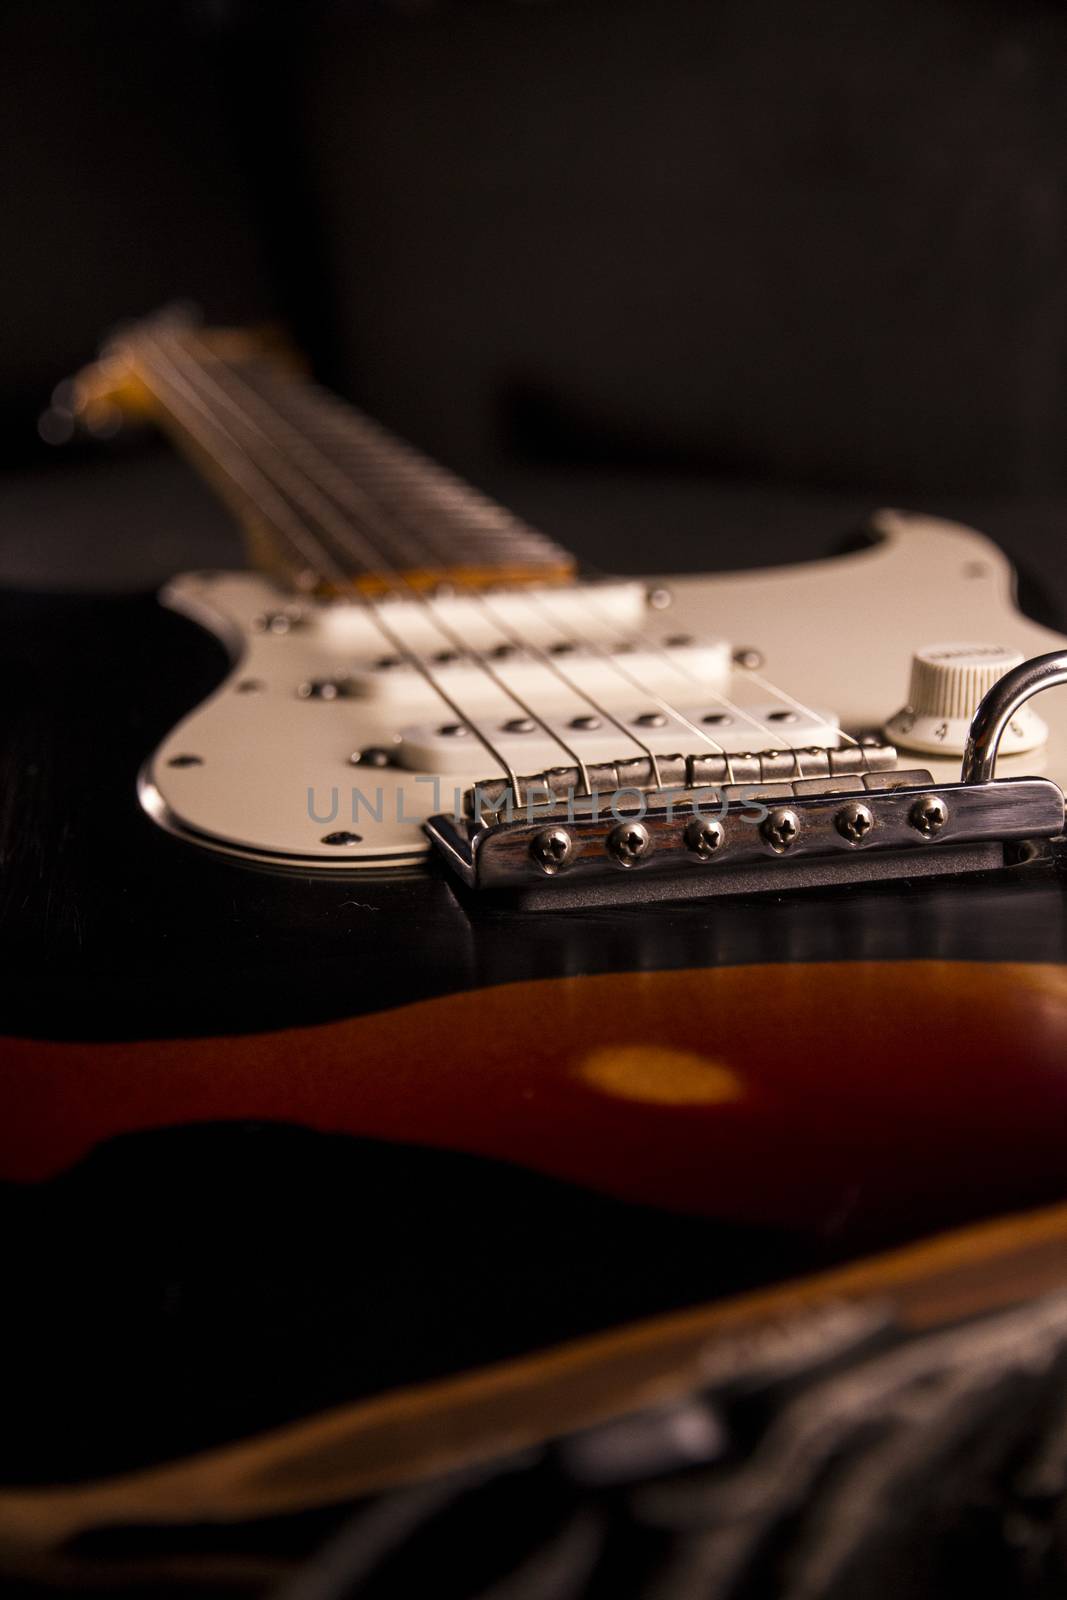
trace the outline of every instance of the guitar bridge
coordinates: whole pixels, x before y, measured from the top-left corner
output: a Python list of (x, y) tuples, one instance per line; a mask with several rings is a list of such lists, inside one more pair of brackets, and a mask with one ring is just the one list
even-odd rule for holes
[(755, 755), (745, 781), (710, 783), (703, 779), (704, 757), (677, 758), (658, 787), (641, 786), (630, 762), (617, 765), (587, 793), (576, 793), (571, 768), (521, 781), (518, 803), (508, 784), (486, 784), (467, 792), (462, 816), (433, 816), (426, 826), (429, 837), (464, 883), (473, 889), (517, 891), (531, 908), (601, 904), (633, 899), (690, 898), (990, 870), (1038, 856), (1064, 828), (1064, 794), (1052, 780), (1029, 777), (980, 782), (936, 784), (926, 769), (880, 771), (856, 749), (822, 751), (826, 769), (817, 776), (772, 777)]

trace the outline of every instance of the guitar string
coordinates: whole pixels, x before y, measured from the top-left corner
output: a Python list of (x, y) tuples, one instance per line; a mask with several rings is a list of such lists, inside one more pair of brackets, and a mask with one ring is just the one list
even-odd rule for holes
[[(813, 708), (796, 698), (751, 667), (735, 661), (734, 666), (735, 670), (744, 674), (775, 698), (816, 723), (825, 724), (825, 719)], [(845, 743), (858, 749), (865, 767), (870, 768), (869, 756), (863, 743), (838, 725), (835, 730)], [(753, 720), (742, 707), (734, 705), (721, 694), (715, 697), (730, 709), (736, 711), (749, 721)], [(662, 650), (662, 646), (641, 632), (634, 636)], [(700, 683), (699, 679), (680, 663), (676, 663), (679, 669), (695, 683)], [(696, 642), (712, 645), (716, 642), (698, 634), (689, 636)], [(774, 738), (779, 736), (765, 724), (759, 722), (760, 729)], [(802, 753), (803, 748), (789, 743), (788, 748), (796, 754)]]
[[(597, 645), (586, 642), (601, 659), (606, 661), (613, 671), (653, 700), (663, 710), (683, 724), (703, 742), (723, 756), (729, 772), (729, 752), (704, 729), (693, 723), (679, 708), (668, 701)], [(783, 742), (782, 733), (720, 693), (712, 693), (711, 698), (757, 730), (763, 738), (769, 739), (772, 745)], [(310, 445), (322, 464), (331, 477), (341, 476), (344, 482), (365, 501), (369, 498), (346, 469), (338, 469), (335, 462), (297, 431), (295, 436), (299, 444)], [(428, 554), (446, 569), (451, 558), (450, 553), (442, 550), (436, 530), (416, 522), (416, 532), (422, 543), (421, 555)], [(815, 723), (823, 721), (815, 712), (803, 706), (767, 680), (760, 680), (767, 693), (801, 710)], [(655, 650), (692, 681), (704, 688), (701, 680), (678, 665), (661, 644), (645, 635), (639, 635), (643, 642)], [(532, 647), (561, 681), (580, 692), (584, 693), (571, 677), (534, 645)], [(635, 735), (616, 718), (594, 702), (590, 702), (600, 715), (614, 724), (626, 736), (634, 740)], [(507, 631), (495, 609), (478, 590), (472, 594), (492, 616), (495, 624), (501, 631)], [(803, 776), (803, 766), (800, 757), (802, 750), (785, 735), (784, 742), (793, 755), (798, 775)], [(551, 616), (540, 591), (526, 590), (523, 597), (539, 603), (544, 614)], [(530, 650), (532, 641), (523, 640), (512, 633), (507, 633), (510, 640)], [(276, 406), (266, 401), (272, 411), (284, 424), (287, 420)], [(551, 617), (552, 622), (564, 632), (568, 631), (558, 617)], [(651, 750), (643, 741), (635, 740), (653, 760)], [(235, 372), (234, 376), (248, 391), (249, 387)], [(592, 607), (587, 607), (591, 615), (599, 615)], [(625, 637), (617, 627), (612, 628), (620, 637)], [(250, 389), (251, 394), (262, 399), (255, 389)], [(396, 519), (394, 512), (392, 528), (395, 532)], [(403, 541), (411, 549), (410, 537)], [(410, 529), (411, 523), (405, 515), (404, 519)], [(838, 730), (842, 737), (848, 738), (842, 730)], [(632, 644), (634, 635), (627, 641)], [(225, 366), (225, 361), (220, 358), (220, 363)]]
[[(164, 353), (163, 364), (172, 370), (170, 378), (160, 372), (160, 355), (144, 351), (145, 335), (138, 340), (141, 375), (194, 441), (213, 460), (219, 463), (238, 489), (305, 560), (310, 571), (322, 580), (344, 585), (349, 578), (323, 543), (292, 512), (288, 503), (231, 434), (221, 427), (217, 420), (183, 380)], [(454, 699), (420, 655), (397, 634), (373, 602), (364, 601), (364, 607), (393, 651), (411, 664), (502, 770), (518, 795), (518, 779), (511, 764), (474, 719)], [(207, 420), (207, 429), (200, 423), (199, 416)], [(325, 557), (325, 570), (318, 562)]]
[[(459, 585), (460, 590), (469, 594), (490, 617), (494, 625), (509, 641), (530, 654), (536, 655), (556, 677), (593, 707), (598, 716), (617, 727), (622, 734), (644, 751), (650, 762), (655, 782), (661, 784), (657, 752), (601, 703), (569, 672), (565, 670), (534, 642), (514, 632), (480, 591), (469, 586)], [(339, 477), (364, 500), (365, 493), (346, 470), (340, 468), (301, 433), (286, 426), (288, 419), (260, 393), (251, 387), (220, 358), (218, 363), (230, 372), (231, 378), (274, 414), (303, 450), (317, 455), (321, 463), (318, 481), (343, 505), (348, 497), (329, 485)], [(656, 691), (594, 644), (591, 648), (618, 676), (654, 701), (664, 711), (687, 727), (699, 740), (724, 758), (728, 773), (733, 777), (729, 753), (720, 743)], [(416, 524), (415, 531), (422, 544), (421, 556), (428, 554), (447, 567), (449, 554), (442, 551), (434, 532)], [(563, 633), (568, 631), (558, 617), (550, 618)], [(590, 792), (587, 777), (579, 760), (586, 792)], [(534, 598), (535, 591), (523, 590), (523, 599)], [(773, 737), (769, 729), (763, 729), (767, 736)], [(411, 549), (409, 537), (404, 542)]]
[[(401, 573), (395, 575), (410, 597), (422, 606), (436, 628), (450, 644), (454, 652), (469, 659), (574, 762), (582, 776), (587, 794), (591, 791), (585, 764), (581, 757), (499, 673), (481, 653), (471, 649), (457, 632), (435, 612), (419, 589)], [(286, 491), (302, 502), (327, 533), (356, 553), (360, 545), (373, 556), (369, 571), (380, 571), (382, 564), (382, 551), (369, 543), (365, 530), (337, 517), (335, 509), (324, 499), (321, 486), (304, 467), (297, 463), (297, 472), (310, 488), (310, 494), (296, 479), (296, 475), (283, 466), (279, 469), (276, 457), (271, 455), (271, 464), (277, 478), (291, 487)], [(198, 371), (245, 426), (254, 429), (268, 447), (273, 442), (267, 432), (257, 423), (247, 407), (234, 400), (217, 380), (198, 366)], [(515, 794), (520, 799), (520, 789), (511, 766), (504, 763)], [(293, 432), (298, 448), (308, 442), (294, 430), (286, 430)], [(277, 415), (276, 409), (267, 402), (260, 402), (260, 407)], [(395, 596), (402, 597), (394, 581), (390, 586)], [(254, 401), (260, 401), (255, 391), (249, 389)], [(394, 576), (386, 558), (385, 571)], [(408, 550), (416, 549), (407, 539)]]
[[(571, 758), (581, 776), (586, 794), (592, 791), (584, 761), (578, 752), (504, 679), (479, 652), (475, 652), (429, 605), (422, 593), (401, 576), (401, 580), (413, 598), (428, 611), (435, 626), (453, 644), (455, 652), (468, 657), (535, 723)], [(300, 474), (309, 481), (311, 492), (310, 502), (313, 509), (317, 501), (320, 507), (312, 512), (335, 536), (351, 547), (353, 537), (360, 540), (360, 530), (349, 528), (348, 523), (338, 523), (330, 507), (322, 508), (321, 493), (305, 467), (299, 467)], [(309, 493), (298, 485), (288, 491), (303, 499), (306, 507), (309, 503)], [(248, 425), (253, 426), (267, 444), (273, 442), (261, 427), (249, 417)], [(292, 475), (283, 471), (282, 481), (294, 482)], [(231, 407), (235, 406), (232, 396), (224, 396)], [(519, 785), (513, 784), (514, 793), (519, 794)], [(361, 541), (367, 550), (368, 546), (365, 536)], [(585, 698), (584, 694), (577, 685), (575, 690)], [(305, 441), (297, 435), (298, 446)], [(211, 383), (213, 388), (218, 389), (218, 383)], [(376, 550), (375, 555), (380, 558), (381, 552)], [(240, 413), (244, 421), (244, 407)]]
[[(245, 382), (221, 356), (215, 362), (227, 370), (232, 378), (258, 401), (268, 407), (301, 447), (314, 453), (321, 463), (318, 482), (341, 479), (351, 493), (347, 496), (330, 490), (339, 502), (363, 515), (368, 502), (376, 516), (380, 508), (345, 468), (341, 468), (302, 433), (288, 425), (288, 420), (275, 404)], [(570, 688), (583, 695), (601, 717), (611, 722), (626, 736), (638, 744), (654, 763), (653, 751), (618, 719), (589, 696), (574, 679), (535, 644), (510, 631), (481, 591), (460, 584), (460, 589), (472, 595), (492, 617), (495, 626), (513, 643), (540, 657), (549, 670)], [(649, 697), (662, 709), (685, 726), (710, 748), (722, 755), (730, 772), (730, 755), (724, 746), (691, 720), (683, 712), (594, 643), (588, 646), (630, 685)], [(763, 738), (780, 743), (783, 737), (779, 731), (720, 693), (713, 693), (711, 698), (757, 730)], [(416, 523), (416, 534), (423, 548), (415, 547), (420, 558), (428, 554), (447, 570), (451, 552), (442, 551), (435, 529)], [(641, 634), (643, 642), (649, 645), (692, 681), (704, 687), (700, 680), (677, 664), (660, 643)], [(539, 602), (544, 614), (551, 616), (539, 590), (525, 590), (522, 597)], [(803, 776), (800, 749), (786, 737), (785, 742), (793, 754), (798, 773)], [(800, 706), (769, 682), (764, 681), (764, 688), (776, 697)], [(398, 518), (394, 510), (388, 532), (395, 535)], [(555, 626), (567, 633), (565, 626), (557, 616), (551, 618)], [(815, 723), (823, 720), (806, 708), (801, 708)], [(364, 503), (356, 508), (352, 506), (352, 492)], [(411, 528), (410, 513), (404, 513), (400, 520)], [(413, 548), (410, 537), (404, 537), (403, 542), (410, 552)], [(598, 615), (591, 607), (587, 607), (592, 615)], [(621, 636), (621, 630), (614, 628), (615, 632)]]
[[(738, 668), (762, 688), (801, 714), (819, 720), (817, 713), (783, 689), (773, 683), (755, 669), (741, 663)], [(870, 770), (870, 758), (863, 741), (848, 733), (838, 725), (837, 732), (846, 743), (858, 749), (865, 766)]]
[[(599, 654), (614, 667), (616, 671), (656, 703), (661, 710), (682, 723), (723, 757), (729, 782), (736, 781), (732, 760), (741, 756), (742, 752), (731, 752), (692, 720), (675, 705), (644, 684), (610, 653), (599, 646), (594, 646)], [(631, 648), (635, 639), (652, 646), (678, 671), (684, 671), (667, 650), (652, 640), (625, 632), (590, 604), (586, 596), (586, 606), (590, 613), (606, 623), (627, 648)], [(543, 594), (530, 597), (546, 615), (551, 616), (547, 599)], [(774, 736), (755, 719), (742, 713), (743, 718), (769, 737)], [(721, 697), (706, 689), (701, 680), (687, 673), (710, 698), (721, 701)]]
[[(735, 661), (734, 670), (745, 675), (773, 697), (816, 724), (834, 728), (839, 738), (846, 744), (857, 749), (864, 767), (870, 771), (870, 757), (862, 741), (850, 734), (838, 724), (829, 724), (819, 712), (790, 694), (754, 669)], [(782, 741), (782, 734), (718, 691), (705, 691), (731, 712), (759, 728), (761, 732), (778, 744)], [(793, 755), (798, 777), (804, 776), (799, 756), (812, 751), (808, 746), (799, 746), (786, 736), (785, 746)], [(630, 640), (640, 640), (648, 645), (665, 653), (663, 646), (646, 634), (639, 632), (629, 636)], [(673, 664), (694, 683), (702, 686), (701, 680), (682, 663), (671, 657)], [(705, 636), (689, 634), (693, 642), (713, 646), (717, 642)]]
[[(646, 752), (658, 784), (661, 776), (657, 758), (647, 743), (636, 738), (632, 730), (604, 707), (545, 651), (533, 641), (522, 637), (501, 616), (482, 591), (472, 586), (452, 583), (451, 587), (474, 599), (490, 617), (494, 626), (512, 644), (537, 658), (566, 686), (586, 700), (603, 720), (612, 723), (628, 739)], [(625, 670), (605, 651), (587, 641), (587, 645), (619, 675), (684, 725), (712, 750), (723, 756), (729, 776), (733, 776), (728, 751), (704, 729), (699, 727), (629, 670)], [(419, 508), (416, 503), (416, 531), (423, 544), (423, 553), (428, 553), (447, 570), (451, 554), (442, 550), (434, 528), (427, 529), (417, 516)], [(316, 451), (335, 478), (338, 472), (351, 487), (362, 493), (348, 469), (338, 467), (333, 459)], [(586, 794), (590, 792), (587, 775), (579, 762)], [(564, 633), (572, 631), (554, 617), (554, 625)], [(522, 590), (522, 598), (529, 599), (535, 590)], [(271, 409), (288, 421), (275, 404)], [(410, 513), (402, 513), (410, 528)], [(299, 442), (307, 443), (305, 436), (298, 433)]]
[[(488, 663), (465, 645), (418, 590), (418, 598), (423, 599), (438, 629), (453, 641), (468, 658), (476, 660), (497, 685), (514, 700), (531, 720), (540, 727), (572, 758), (581, 776), (586, 793), (590, 792), (588, 775), (583, 761), (576, 751), (552, 729), (546, 723)], [(626, 682), (651, 698), (665, 712), (676, 719), (710, 747), (723, 755), (729, 778), (733, 779), (732, 765), (728, 751), (682, 712), (598, 646), (593, 644), (594, 653), (608, 664), (612, 670)], [(308, 447), (318, 457), (330, 478), (335, 480), (339, 478), (348, 490), (363, 502), (360, 511), (365, 516), (369, 499), (347, 472), (341, 470), (299, 431), (292, 428), (285, 416), (248, 385), (241, 380), (239, 374), (230, 374), (262, 407), (264, 403), (305, 453)], [(662, 784), (656, 754), (650, 745), (638, 738), (613, 714), (597, 702), (587, 691), (537, 647), (533, 646), (533, 650), (559, 679), (593, 706), (597, 714), (617, 727), (621, 733), (642, 748), (648, 756), (656, 785)], [(712, 698), (759, 730), (762, 736), (780, 742), (778, 732), (721, 694), (713, 694)], [(750, 669), (746, 669), (756, 682), (775, 697), (816, 721), (817, 715), (793, 697)], [(523, 640), (508, 630), (499, 618), (494, 608), (487, 603), (479, 591), (474, 591), (475, 596), (493, 620), (496, 627), (521, 648), (531, 652), (531, 641)], [(667, 659), (672, 666), (708, 692), (698, 678), (672, 658), (659, 642), (637, 634), (646, 645), (650, 645)], [(561, 626), (560, 619), (553, 616), (543, 598), (535, 592), (524, 590), (524, 597), (533, 600), (557, 627)], [(340, 535), (343, 542), (351, 544), (351, 536), (354, 532), (358, 539), (360, 530), (354, 530), (345, 522), (334, 526), (335, 536)], [(425, 529), (420, 527), (423, 549), (442, 556), (436, 539), (428, 542)], [(798, 775), (804, 776), (799, 747), (787, 739), (787, 747), (792, 751)], [(306, 469), (302, 468), (316, 498), (321, 499), (321, 477), (319, 484)], [(395, 527), (395, 516), (388, 532), (394, 539), (397, 531), (401, 532), (402, 542), (412, 551), (411, 539)], [(249, 418), (244, 417), (248, 408), (242, 408), (242, 417), (269, 443), (269, 437)], [(372, 515), (376, 515), (379, 507), (371, 500), (369, 504)], [(842, 731), (838, 730), (841, 736), (851, 743), (860, 744)], [(334, 497), (343, 504), (346, 497), (334, 491)], [(512, 779), (513, 775), (507, 762), (502, 763)], [(860, 747), (865, 763), (869, 764), (865, 751)], [(220, 359), (216, 359), (214, 365), (227, 365)], [(470, 727), (470, 720), (462, 716), (463, 723)], [(613, 626), (613, 630), (622, 637), (621, 630)], [(329, 519), (323, 524), (329, 532)], [(367, 543), (365, 536), (361, 541), (366, 549)], [(496, 760), (500, 760), (499, 752), (494, 752)], [(306, 505), (308, 496), (304, 492), (303, 497)], [(440, 693), (440, 687), (435, 681), (434, 686)], [(210, 374), (204, 373), (205, 377), (211, 382)], [(589, 606), (591, 614), (598, 614)], [(322, 522), (321, 511), (317, 514)], [(449, 699), (445, 702), (454, 705)]]
[[(661, 786), (661, 775), (656, 754), (652, 747), (639, 737), (533, 640), (524, 637), (510, 628), (486, 602), (480, 590), (470, 585), (459, 584), (451, 586), (479, 605), (497, 629), (510, 644), (535, 658), (600, 717), (614, 725), (624, 737), (642, 751), (649, 761), (654, 783)], [(297, 430), (286, 429), (295, 437), (298, 447), (317, 456), (334, 480), (340, 476), (348, 487), (364, 499), (364, 492), (346, 471), (341, 471)], [(446, 571), (449, 557), (427, 537), (426, 530), (416, 524), (414, 530), (419, 558), (437, 557), (430, 565), (443, 563)], [(571, 757), (581, 777), (584, 794), (591, 794), (592, 790), (585, 762), (575, 750), (549, 728), (550, 735)], [(439, 626), (443, 627), (433, 601), (418, 591), (416, 597), (431, 610)], [(231, 369), (231, 378), (251, 393), (255, 399), (263, 399)], [(266, 405), (285, 427), (287, 419), (267, 400)], [(335, 489), (331, 491), (342, 505), (352, 500)], [(410, 551), (412, 524), (408, 519), (406, 544)], [(530, 714), (544, 728), (546, 723), (535, 713)], [(315, 483), (305, 467), (305, 474)]]
[[(767, 753), (773, 753), (776, 743), (780, 742), (781, 737), (777, 730), (718, 690), (709, 689), (701, 678), (691, 671), (661, 642), (644, 633), (631, 634), (614, 625), (613, 630), (622, 642), (631, 647), (636, 638), (663, 656), (677, 672), (699, 687), (705, 696), (757, 730), (760, 736), (772, 740)], [(786, 747), (792, 755), (799, 778), (805, 776), (800, 758), (805, 750), (786, 739)], [(609, 626), (613, 626), (609, 618), (587, 601), (590, 610)], [(717, 641), (703, 640), (705, 644), (714, 647)], [(723, 747), (724, 755), (729, 762), (729, 755)], [(812, 713), (813, 720), (823, 721)]]
[[(658, 758), (654, 749), (637, 735), (599, 701), (570, 673), (566, 671), (533, 641), (513, 632), (499, 617), (494, 608), (488, 605), (480, 591), (470, 587), (465, 590), (470, 597), (480, 604), (495, 626), (513, 645), (538, 658), (547, 669), (592, 708), (597, 715), (616, 726), (622, 735), (643, 751), (649, 761), (654, 782), (661, 787), (661, 775)], [(585, 765), (579, 755), (534, 712), (528, 710), (528, 714), (550, 733), (551, 737), (570, 755), (582, 777), (584, 793), (592, 793)], [(286, 429), (294, 435), (298, 446), (307, 454), (308, 450), (319, 456), (333, 479), (338, 476), (336, 467), (296, 430)], [(286, 419), (272, 406), (241, 380), (239, 375), (231, 373), (231, 379), (251, 393), (254, 399), (271, 411), (285, 427)], [(425, 530), (416, 529), (416, 536), (422, 540), (422, 557), (427, 553), (441, 555), (426, 538)], [(420, 591), (415, 591), (416, 597), (431, 610), (439, 627), (447, 631), (433, 605)], [(721, 750), (717, 742), (694, 726), (694, 730), (712, 749)], [(494, 672), (493, 677), (517, 700), (517, 692), (505, 684)], [(353, 488), (357, 488), (347, 473), (340, 473), (341, 477)], [(315, 489), (317, 480), (312, 479), (305, 468), (301, 469)], [(334, 496), (343, 504), (345, 497), (333, 489)], [(471, 657), (476, 654), (457, 640)], [(646, 692), (651, 693), (635, 679), (630, 679)], [(343, 527), (338, 527), (337, 534), (343, 537)], [(405, 542), (410, 550), (411, 542), (409, 537)], [(460, 585), (460, 590), (464, 593), (465, 586)], [(493, 672), (486, 662), (486, 670)]]

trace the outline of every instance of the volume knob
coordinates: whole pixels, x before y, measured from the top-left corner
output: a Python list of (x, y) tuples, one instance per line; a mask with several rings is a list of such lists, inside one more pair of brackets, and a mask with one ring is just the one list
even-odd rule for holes
[[(962, 754), (966, 745), (971, 719), (981, 700), (998, 679), (1022, 662), (1022, 654), (1002, 646), (967, 643), (944, 643), (927, 646), (913, 655), (907, 704), (891, 718), (884, 728), (889, 739), (898, 746), (926, 753)], [(1017, 712), (1005, 730), (1000, 747), (1004, 755), (1031, 750), (1047, 741), (1048, 727), (1026, 705)]]

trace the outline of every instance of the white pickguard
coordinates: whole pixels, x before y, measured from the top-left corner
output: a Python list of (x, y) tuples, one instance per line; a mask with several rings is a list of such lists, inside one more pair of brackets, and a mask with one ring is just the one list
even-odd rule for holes
[[(145, 767), (141, 801), (159, 824), (209, 847), (293, 866), (333, 870), (408, 864), (427, 852), (421, 822), (434, 811), (453, 808), (453, 791), (500, 771), (476, 744), (466, 766), (452, 758), (436, 793), (431, 772), (352, 766), (351, 754), (369, 747), (397, 748), (402, 729), (451, 721), (451, 715), (427, 684), (417, 682), (414, 695), (300, 698), (301, 684), (351, 676), (353, 652), (371, 647), (359, 631), (374, 628), (359, 607), (302, 606), (305, 624), (277, 633), (256, 623), (293, 602), (256, 573), (182, 575), (166, 588), (163, 601), (215, 632), (231, 651), (234, 670), (216, 692), (175, 728)], [(641, 630), (756, 647), (764, 658), (761, 673), (807, 706), (834, 712), (843, 727), (880, 727), (905, 701), (911, 653), (934, 640), (979, 640), (1017, 648), (1026, 658), (1064, 646), (1065, 638), (1021, 616), (1014, 603), (1014, 573), (992, 541), (965, 527), (924, 516), (883, 511), (874, 521), (881, 542), (857, 554), (790, 567), (726, 575), (647, 579), (643, 587), (669, 590), (671, 605), (642, 619)], [(1050, 732), (1045, 748), (1000, 760), (997, 775), (1044, 774), (1067, 787), (1067, 695), (1044, 696), (1037, 707)], [(612, 689), (599, 680), (598, 697), (623, 719), (633, 715), (642, 695), (622, 677)], [(902, 766), (926, 765), (941, 783), (959, 778), (959, 762), (901, 754)], [(478, 714), (494, 727), (517, 711), (490, 686)], [(360, 841), (339, 848), (322, 840), (339, 830), (359, 833)], [(602, 760), (603, 729), (582, 755)], [(724, 692), (742, 699), (734, 674)], [(659, 749), (681, 747), (676, 733), (666, 746), (657, 734)], [(614, 603), (627, 615), (623, 585)]]

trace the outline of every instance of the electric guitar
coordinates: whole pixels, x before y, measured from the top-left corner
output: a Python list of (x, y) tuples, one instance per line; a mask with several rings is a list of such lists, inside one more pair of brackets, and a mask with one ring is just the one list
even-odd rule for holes
[(980, 533), (921, 514), (879, 513), (865, 547), (836, 559), (733, 575), (620, 577), (581, 570), (564, 550), (310, 382), (270, 340), (160, 317), (121, 332), (71, 388), (71, 411), (91, 425), (119, 416), (159, 423), (230, 504), (248, 537), (248, 571), (183, 573), (154, 601), (0, 597), (14, 705), (6, 751), (2, 1175), (13, 1309), (0, 1541), (17, 1570), (66, 1571), (76, 1543), (104, 1530), (289, 1516), (492, 1458), (686, 1390), (716, 1351), (827, 1302), (888, 1306), (903, 1326), (928, 1326), (1031, 1298), (1064, 1282), (1067, 995), (1061, 853), (1067, 773), (1067, 695), (1033, 696), (1067, 680), (1067, 639), (1018, 612), (1009, 563)]

